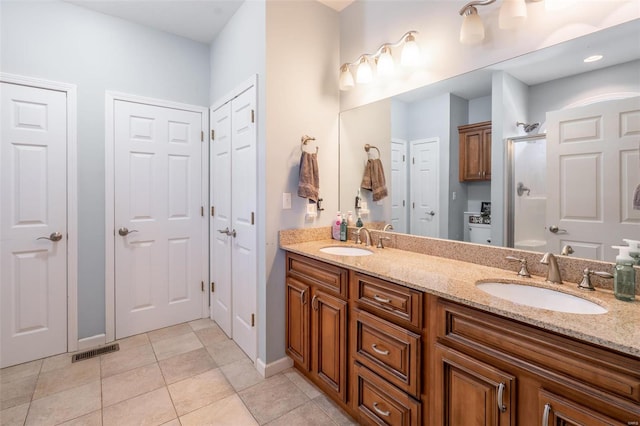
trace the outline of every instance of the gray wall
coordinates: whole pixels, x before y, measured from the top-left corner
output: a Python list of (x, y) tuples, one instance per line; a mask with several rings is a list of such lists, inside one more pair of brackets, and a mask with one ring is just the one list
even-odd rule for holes
[[(448, 231), (447, 238), (460, 241), (464, 240), (463, 229), (463, 214), (467, 206), (467, 185), (459, 181), (459, 137), (458, 126), (470, 123), (469, 118), (470, 102), (465, 99), (452, 95), (450, 97), (450, 142), (449, 177), (449, 186), (447, 196), (449, 206), (448, 217)], [(456, 200), (452, 199), (454, 191), (456, 194)]]
[(105, 136), (104, 121), (105, 89), (203, 106), (208, 104), (209, 82), (209, 51), (206, 45), (150, 29), (59, 1), (37, 2), (3, 2), (1, 6), (1, 57), (0, 68), (4, 72), (76, 84), (78, 97), (78, 242), (79, 246), (78, 271), (78, 325), (79, 339), (105, 333), (105, 192)]
[[(269, 0), (267, 5), (266, 112), (267, 116), (266, 133), (265, 208), (264, 213), (265, 235), (265, 284), (259, 287), (259, 300), (264, 300), (259, 317), (267, 328), (262, 336), (260, 357), (268, 363), (285, 356), (285, 253), (278, 248), (278, 230), (329, 225), (338, 207), (338, 130), (339, 92), (336, 77), (339, 66), (339, 46), (340, 38), (339, 17), (336, 11), (316, 1), (285, 1)], [(300, 156), (300, 140), (303, 133), (316, 137), (315, 145), (319, 147), (318, 157), (320, 180), (320, 192), (325, 210), (313, 221), (305, 221), (307, 200), (297, 196), (298, 172)], [(284, 211), (281, 203), (283, 191), (292, 193), (292, 208)]]

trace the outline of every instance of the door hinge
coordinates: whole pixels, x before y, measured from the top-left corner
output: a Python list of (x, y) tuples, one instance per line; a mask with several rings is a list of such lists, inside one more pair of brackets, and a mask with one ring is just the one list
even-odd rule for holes
[(201, 140), (203, 143), (204, 139), (204, 131), (201, 131)]
[(215, 138), (215, 130), (212, 129), (211, 132), (211, 140), (214, 140)]
[(405, 207), (405, 200), (403, 200), (402, 205), (403, 203), (403, 207)]
[(252, 313), (251, 316), (251, 326), (254, 327), (255, 325), (255, 314)]
[(211, 206), (211, 213), (210, 211), (211, 216), (214, 216), (214, 212), (215, 210), (214, 206)]
[(204, 206), (201, 206), (201, 215), (203, 218), (204, 214)]
[(204, 292), (204, 281), (201, 281), (201, 291)]
[(412, 203), (412, 208), (415, 209), (415, 202)]
[(254, 225), (255, 223), (255, 213), (253, 212), (251, 212), (251, 225)]
[(412, 164), (415, 164), (415, 157), (412, 157)]
[(254, 123), (255, 123), (255, 112), (252, 108), (251, 113), (251, 122)]
[(211, 282), (211, 291), (212, 293), (215, 292), (215, 283), (213, 282)]

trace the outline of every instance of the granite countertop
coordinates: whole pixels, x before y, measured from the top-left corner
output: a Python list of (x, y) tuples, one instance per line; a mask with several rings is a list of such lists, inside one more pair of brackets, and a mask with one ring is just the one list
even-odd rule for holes
[[(367, 256), (342, 256), (323, 253), (318, 249), (329, 246), (350, 246), (363, 248), (363, 246), (327, 239), (280, 245), (282, 249), (373, 276), (499, 315), (634, 356), (640, 358), (640, 299), (633, 302), (623, 302), (616, 299), (611, 291), (599, 289), (594, 292), (580, 291), (575, 283), (566, 283), (561, 285), (546, 283), (543, 277), (522, 278), (516, 275), (517, 265), (511, 271), (397, 249), (368, 247), (374, 254)], [(513, 282), (551, 289), (574, 295), (589, 300), (606, 308), (608, 312), (603, 314), (572, 314), (525, 306), (492, 296), (477, 288), (475, 284), (480, 281), (503, 282)]]

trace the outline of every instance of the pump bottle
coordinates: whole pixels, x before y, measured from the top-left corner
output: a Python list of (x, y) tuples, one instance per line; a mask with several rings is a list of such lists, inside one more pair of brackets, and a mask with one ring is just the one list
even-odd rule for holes
[(616, 258), (616, 263), (614, 273), (614, 294), (617, 299), (624, 301), (633, 301), (635, 297), (635, 280), (634, 259), (629, 254), (631, 248), (622, 246), (612, 246), (612, 248), (619, 250), (619, 254)]

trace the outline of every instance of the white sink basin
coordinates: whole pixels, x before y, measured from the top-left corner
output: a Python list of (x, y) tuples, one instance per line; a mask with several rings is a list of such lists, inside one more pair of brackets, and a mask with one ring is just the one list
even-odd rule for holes
[(369, 250), (361, 248), (354, 247), (340, 246), (332, 246), (326, 247), (320, 249), (321, 252), (328, 254), (338, 255), (345, 256), (367, 256), (372, 254), (373, 252)]
[(483, 291), (496, 297), (527, 306), (561, 312), (579, 314), (603, 314), (608, 310), (593, 302), (568, 294), (544, 288), (519, 284), (490, 282), (478, 283), (475, 285)]

